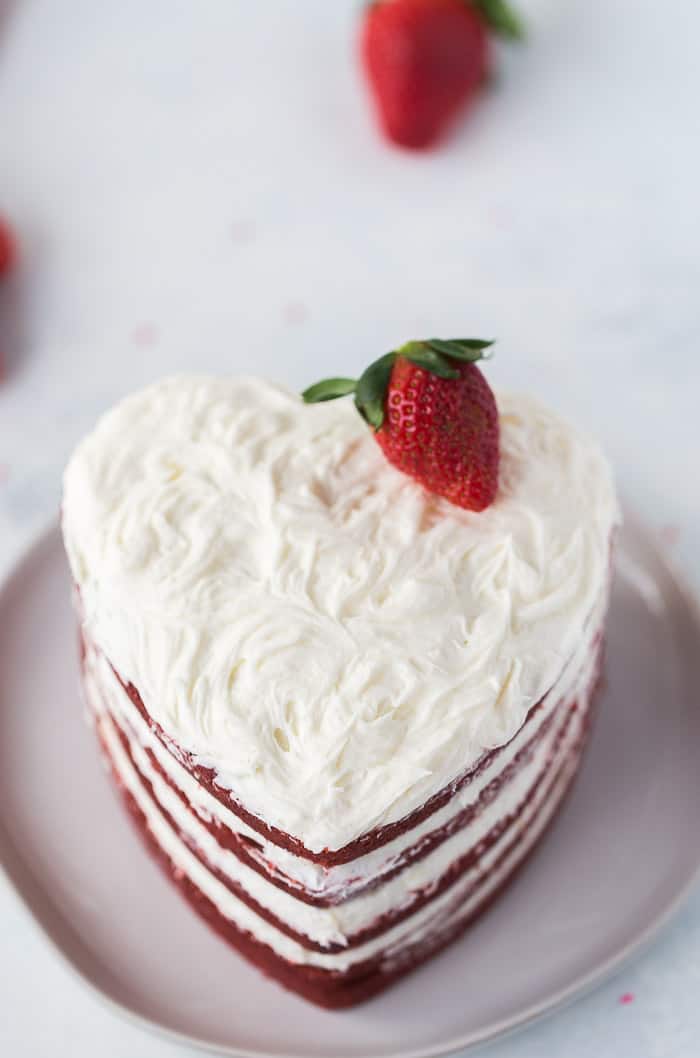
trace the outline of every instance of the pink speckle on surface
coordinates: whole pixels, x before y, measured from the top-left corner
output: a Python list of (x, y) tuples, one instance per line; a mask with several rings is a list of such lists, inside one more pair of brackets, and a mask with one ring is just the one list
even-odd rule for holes
[(4, 463), (0, 463), (0, 486), (7, 482), (9, 478), (10, 474), (9, 466)]
[(679, 526), (672, 524), (668, 524), (661, 527), (660, 532), (661, 539), (664, 544), (670, 547), (674, 546), (679, 542), (681, 531)]
[(284, 307), (283, 316), (286, 323), (291, 326), (297, 326), (302, 325), (307, 321), (309, 314), (307, 307), (302, 302), (290, 302)]
[(256, 237), (257, 231), (255, 223), (249, 220), (237, 220), (231, 224), (230, 231), (230, 235), (233, 242), (238, 245), (250, 243), (254, 241)]
[(141, 322), (135, 326), (132, 332), (132, 340), (135, 345), (142, 348), (153, 346), (158, 342), (158, 329), (152, 322)]
[(619, 997), (619, 1003), (622, 1005), (628, 1005), (634, 1002), (634, 996), (631, 992), (626, 992)]

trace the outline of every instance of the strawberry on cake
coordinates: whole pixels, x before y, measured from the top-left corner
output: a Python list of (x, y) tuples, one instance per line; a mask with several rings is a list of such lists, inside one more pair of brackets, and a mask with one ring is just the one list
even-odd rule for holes
[(333, 378), (309, 388), (302, 399), (261, 379), (178, 376), (157, 383), (119, 403), (78, 447), (65, 473), (63, 528), (81, 624), (84, 692), (102, 745), (127, 806), (161, 864), (194, 908), (241, 954), (288, 988), (325, 1007), (346, 1007), (373, 995), (444, 947), (491, 904), (537, 843), (572, 782), (585, 744), (600, 667), (609, 588), (611, 544), (618, 512), (610, 471), (597, 447), (533, 399), (492, 392), (477, 363), (489, 343), (460, 339), (409, 343), (372, 364), (359, 379)]

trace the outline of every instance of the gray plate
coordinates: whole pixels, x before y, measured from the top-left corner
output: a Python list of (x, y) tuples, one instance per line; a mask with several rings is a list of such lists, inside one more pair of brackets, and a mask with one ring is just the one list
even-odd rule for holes
[(49, 938), (82, 978), (125, 1014), (186, 1041), (237, 1055), (315, 1058), (405, 1058), (443, 1054), (506, 1032), (556, 1007), (597, 982), (645, 943), (679, 906), (694, 880), (700, 863), (700, 709), (700, 624), (697, 611), (648, 535), (630, 517), (620, 539), (610, 627), (607, 684), (589, 753), (575, 791), (534, 859), (498, 904), (463, 940), (382, 997), (353, 1011), (333, 1014), (318, 1010), (267, 982), (226, 947), (192, 914), (143, 850), (100, 767), (93, 737), (84, 725), (78, 695), (75, 628), (69, 605), (68, 577), (57, 530), (42, 537), (0, 592), (0, 858), (21, 899)]

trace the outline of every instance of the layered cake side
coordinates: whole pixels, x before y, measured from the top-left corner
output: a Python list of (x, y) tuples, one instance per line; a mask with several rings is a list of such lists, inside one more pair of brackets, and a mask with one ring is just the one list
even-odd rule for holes
[(102, 745), (133, 816), (184, 895), (218, 932), (264, 971), (322, 1006), (346, 1006), (374, 994), (453, 939), (492, 901), (535, 845), (571, 783), (585, 743), (600, 666), (609, 586), (610, 545), (618, 513), (609, 471), (597, 448), (535, 402), (505, 395), (500, 398), (501, 470), (497, 500), (477, 515), (429, 493), (387, 464), (351, 406), (305, 408), (293, 395), (256, 380), (220, 380), (187, 376), (161, 382), (110, 411), (78, 450), (65, 474), (64, 531), (82, 624), (84, 689)]

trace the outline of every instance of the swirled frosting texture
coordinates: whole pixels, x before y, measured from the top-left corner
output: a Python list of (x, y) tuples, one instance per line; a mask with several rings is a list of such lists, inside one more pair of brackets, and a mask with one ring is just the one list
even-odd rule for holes
[(125, 680), (136, 685), (149, 712), (177, 742), (217, 770), (220, 783), (251, 811), (316, 850), (338, 848), (374, 827), (403, 817), (464, 771), (486, 749), (505, 743), (520, 727), (530, 706), (552, 687), (581, 639), (590, 614), (607, 589), (611, 530), (619, 516), (609, 469), (598, 449), (542, 406), (524, 397), (500, 396), (502, 463), (499, 497), (488, 511), (473, 515), (429, 494), (389, 465), (349, 401), (305, 407), (297, 396), (259, 380), (181, 376), (164, 380), (128, 398), (103, 417), (77, 450), (64, 474), (63, 534), (89, 634)]

